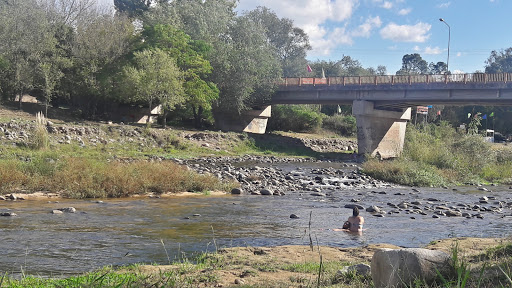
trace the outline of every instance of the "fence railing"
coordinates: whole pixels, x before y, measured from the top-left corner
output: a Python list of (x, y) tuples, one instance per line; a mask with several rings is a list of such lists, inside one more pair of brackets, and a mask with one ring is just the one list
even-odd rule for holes
[(495, 74), (475, 73), (470, 74), (454, 74), (432, 75), (403, 75), (357, 76), (346, 76), (336, 77), (314, 78), (307, 77), (293, 78), (282, 78), (279, 83), (280, 86), (302, 86), (311, 85), (315, 86), (320, 85), (341, 85), (345, 86), (350, 85), (378, 85), (387, 84), (391, 85), (398, 84), (407, 84), (452, 83), (495, 83), (499, 82), (506, 83), (512, 81), (512, 73), (499, 73)]

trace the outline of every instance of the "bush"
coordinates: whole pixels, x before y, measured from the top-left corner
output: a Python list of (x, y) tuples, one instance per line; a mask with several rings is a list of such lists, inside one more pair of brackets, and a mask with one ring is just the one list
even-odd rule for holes
[(272, 131), (282, 131), (305, 132), (313, 132), (322, 127), (323, 114), (317, 112), (305, 105), (276, 105), (272, 107), (272, 116), (269, 120), (267, 128)]
[(352, 136), (356, 134), (357, 131), (356, 118), (350, 115), (346, 116), (345, 115), (337, 114), (338, 115), (326, 116), (323, 120), (323, 128), (344, 136)]
[(512, 164), (508, 155), (497, 157), (490, 144), (485, 142), (482, 136), (476, 135), (460, 135), (451, 127), (444, 122), (440, 125), (430, 124), (419, 129), (413, 126), (409, 126), (406, 135), (404, 150), (401, 157), (395, 160), (382, 162), (371, 158), (363, 167), (366, 173), (377, 178), (406, 185), (433, 186), (439, 186), (451, 183), (470, 183), (496, 180), (509, 181), (512, 175), (509, 171)]

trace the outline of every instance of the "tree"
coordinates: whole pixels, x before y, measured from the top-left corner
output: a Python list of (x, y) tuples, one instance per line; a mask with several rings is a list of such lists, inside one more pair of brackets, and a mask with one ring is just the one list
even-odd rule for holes
[(190, 35), (193, 40), (202, 40), (207, 43), (212, 44), (219, 40), (219, 36), (225, 34), (228, 29), (230, 23), (236, 18), (236, 14), (235, 10), (237, 1), (231, 0), (176, 0), (172, 1), (166, 1), (150, 9), (149, 13), (145, 14), (144, 23), (152, 26), (163, 23), (170, 24)]
[(51, 58), (47, 61), (44, 60), (40, 62), (38, 66), (40, 74), (42, 77), (43, 82), (41, 86), (44, 95), (45, 103), (45, 116), (48, 117), (48, 107), (50, 102), (52, 98), (52, 95), (57, 85), (59, 80), (64, 76), (63, 72), (59, 68), (56, 63), (53, 62)]
[(396, 75), (409, 75), (424, 74), (428, 74), (428, 65), (426, 61), (422, 59), (422, 58), (419, 53), (415, 53), (413, 54), (407, 54), (403, 56), (402, 61), (402, 68), (396, 72)]
[(442, 62), (433, 63), (433, 62), (429, 64), (430, 75), (431, 74), (443, 74), (447, 72), (447, 67), (446, 63)]
[(134, 66), (129, 66), (125, 68), (124, 72), (126, 76), (127, 84), (133, 88), (133, 94), (134, 100), (139, 100), (146, 101), (149, 107), (148, 123), (153, 109), (153, 105), (157, 103), (162, 105), (165, 120), (167, 111), (172, 110), (175, 106), (184, 102), (183, 80), (183, 76), (176, 64), (174, 59), (170, 57), (167, 53), (159, 49), (151, 50), (147, 49), (140, 52), (134, 52)]
[(141, 17), (144, 12), (148, 11), (151, 5), (151, 4), (156, 1), (148, 0), (114, 0), (114, 6), (117, 12), (119, 13), (126, 14), (128, 17), (133, 18)]
[(301, 29), (294, 26), (292, 20), (285, 18), (279, 19), (276, 14), (266, 7), (260, 7), (247, 13), (247, 17), (264, 28), (266, 36), (274, 50), (281, 63), (281, 67), (283, 71), (283, 77), (295, 77), (305, 75), (307, 62), (306, 57), (307, 51), (313, 49), (309, 43), (309, 36)]
[(353, 59), (349, 56), (343, 56), (342, 60), (336, 61), (318, 61), (310, 63), (315, 77), (322, 77), (322, 70), (326, 77), (351, 76), (360, 76), (381, 75), (386, 75), (386, 70), (385, 66), (378, 66), (377, 70), (373, 68), (364, 68), (358, 60)]
[(66, 76), (67, 90), (72, 104), (80, 108), (85, 117), (95, 117), (101, 104), (108, 105), (116, 96), (125, 97), (118, 94), (119, 89), (116, 78), (122, 69), (124, 59), (133, 48), (135, 38), (133, 23), (125, 16), (102, 15), (98, 13), (94, 18), (79, 24), (75, 30), (72, 43), (72, 55), (74, 63), (72, 71)]
[(475, 135), (479, 134), (478, 133), (479, 128), (481, 125), (481, 119), (482, 121), (481, 113), (479, 112), (471, 116), (471, 119), (468, 125), (468, 134)]
[(485, 73), (512, 73), (512, 47), (502, 50), (498, 52), (494, 50), (492, 51), (490, 56), (486, 61)]
[(203, 112), (211, 110), (211, 105), (218, 97), (219, 91), (214, 83), (207, 80), (208, 75), (212, 72), (212, 68), (209, 62), (204, 58), (210, 49), (211, 46), (200, 40), (191, 40), (190, 37), (183, 32), (170, 25), (165, 25), (160, 24), (153, 26), (145, 26), (143, 34), (145, 44), (149, 49), (158, 48), (166, 52), (175, 59), (178, 66), (183, 72), (184, 76), (184, 89), (186, 96), (186, 103), (192, 111), (196, 127), (201, 128), (202, 124)]
[(9, 73), (14, 90), (18, 97), (20, 110), (21, 109), (23, 96), (27, 92), (34, 87), (37, 63), (40, 58), (49, 50), (53, 49), (56, 43), (52, 33), (50, 25), (47, 20), (44, 11), (35, 0), (7, 0), (0, 3), (0, 18), (2, 22), (0, 26), (0, 55), (3, 55), (10, 64), (10, 69)]
[(228, 34), (224, 35), (216, 48), (216, 53), (211, 56), (211, 62), (215, 72), (212, 77), (219, 88), (221, 92), (216, 108), (217, 115), (236, 117), (253, 107), (269, 103), (271, 96), (276, 88), (276, 81), (281, 75), (280, 63), (274, 52), (273, 48), (268, 42), (263, 28), (248, 17), (238, 17), (229, 27)]

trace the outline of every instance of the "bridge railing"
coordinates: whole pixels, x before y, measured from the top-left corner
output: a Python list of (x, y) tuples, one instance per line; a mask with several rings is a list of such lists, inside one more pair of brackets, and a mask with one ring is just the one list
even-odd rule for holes
[(501, 82), (506, 83), (512, 81), (512, 73), (499, 73), (495, 74), (475, 73), (469, 74), (453, 74), (431, 75), (388, 75), (366, 76), (345, 76), (337, 77), (315, 78), (306, 77), (302, 78), (282, 78), (279, 83), (280, 86), (325, 85), (372, 85), (387, 84), (391, 85), (398, 84), (417, 84), (440, 83), (478, 83)]

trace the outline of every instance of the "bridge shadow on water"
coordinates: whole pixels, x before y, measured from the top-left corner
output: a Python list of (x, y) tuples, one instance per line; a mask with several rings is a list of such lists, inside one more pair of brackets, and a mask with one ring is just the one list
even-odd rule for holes
[(255, 147), (263, 152), (272, 152), (282, 154), (285, 156), (301, 156), (312, 157), (318, 159), (327, 159), (341, 161), (354, 160), (354, 154), (349, 152), (318, 152), (307, 146), (305, 144), (301, 139), (297, 138), (274, 134), (249, 134), (249, 138), (253, 140)]

